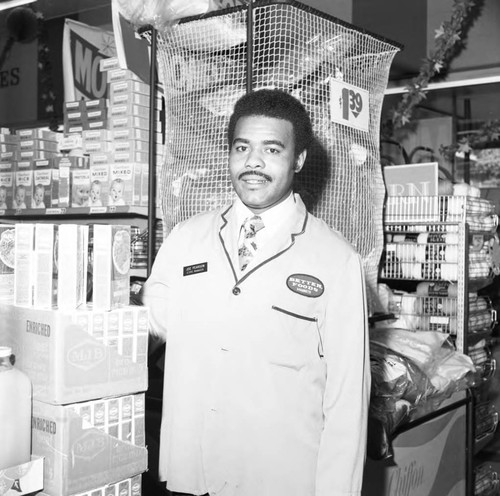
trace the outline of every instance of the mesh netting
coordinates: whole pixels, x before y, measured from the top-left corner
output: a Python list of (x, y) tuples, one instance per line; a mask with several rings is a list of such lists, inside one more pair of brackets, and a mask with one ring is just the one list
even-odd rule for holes
[[(247, 7), (233, 8), (211, 16), (186, 20), (158, 35), (159, 76), (164, 88), (166, 99), (166, 117), (165, 158), (159, 183), (159, 193), (166, 235), (179, 222), (199, 212), (230, 203), (235, 198), (227, 167), (228, 148), (226, 140), (226, 126), (235, 101), (246, 92), (247, 74), (251, 77), (253, 89), (272, 87), (288, 91), (301, 100), (311, 115), (317, 141), (301, 173), (297, 174), (295, 191), (299, 192), (310, 211), (341, 232), (354, 246), (363, 257), (370, 296), (375, 294), (378, 266), (382, 249), (382, 214), (384, 191), (379, 155), (379, 127), (381, 107), (391, 62), (398, 48), (387, 42), (296, 2), (254, 2), (249, 40), (247, 44)], [(332, 122), (330, 118), (330, 77), (369, 91), (369, 131), (365, 132)]]

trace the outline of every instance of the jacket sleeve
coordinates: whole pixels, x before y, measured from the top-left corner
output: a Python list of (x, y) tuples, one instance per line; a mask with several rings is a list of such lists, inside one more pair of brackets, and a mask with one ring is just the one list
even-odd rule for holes
[(324, 355), (327, 367), (326, 383), (323, 401), (324, 429), (321, 438), (316, 477), (316, 496), (351, 496), (361, 494), (361, 489), (366, 451), (367, 423), (370, 389), (370, 371), (367, 314), (364, 276), (360, 258), (356, 253), (351, 253), (343, 268), (343, 273), (337, 274), (335, 287), (328, 303), (322, 332), (324, 337)]
[(168, 309), (173, 289), (175, 286), (175, 262), (177, 249), (175, 249), (175, 239), (177, 235), (178, 227), (176, 226), (165, 240), (159, 250), (152, 268), (151, 273), (144, 286), (143, 291), (143, 304), (149, 308), (150, 318), (150, 336), (152, 340), (158, 344), (166, 341), (167, 335)]

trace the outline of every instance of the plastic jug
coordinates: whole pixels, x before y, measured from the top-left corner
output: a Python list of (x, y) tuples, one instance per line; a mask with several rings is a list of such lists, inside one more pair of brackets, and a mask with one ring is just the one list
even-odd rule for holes
[(13, 356), (11, 347), (0, 346), (0, 470), (30, 461), (31, 449), (31, 424), (32, 402), (32, 386), (28, 376), (13, 365)]

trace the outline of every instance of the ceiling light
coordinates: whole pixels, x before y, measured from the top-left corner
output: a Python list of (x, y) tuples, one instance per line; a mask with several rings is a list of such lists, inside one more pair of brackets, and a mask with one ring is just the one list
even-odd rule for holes
[(7, 0), (3, 1), (0, 1), (0, 11), (6, 10), (17, 7), (23, 5), (33, 3), (37, 0)]

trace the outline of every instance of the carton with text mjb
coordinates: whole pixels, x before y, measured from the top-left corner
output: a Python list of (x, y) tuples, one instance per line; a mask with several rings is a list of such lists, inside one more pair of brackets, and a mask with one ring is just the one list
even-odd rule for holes
[(129, 304), (130, 296), (130, 225), (105, 225), (95, 224), (93, 228), (93, 293), (92, 297), (94, 309), (101, 310), (109, 310)]

